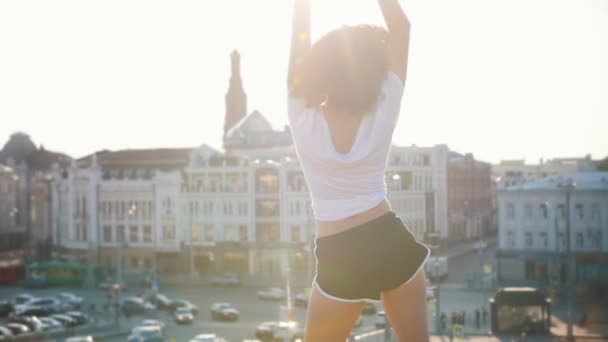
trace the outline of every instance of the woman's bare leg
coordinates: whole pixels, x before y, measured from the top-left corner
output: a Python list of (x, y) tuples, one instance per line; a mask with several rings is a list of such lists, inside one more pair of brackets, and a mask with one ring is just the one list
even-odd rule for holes
[(416, 276), (409, 282), (395, 289), (382, 292), (381, 296), (386, 315), (400, 342), (428, 342), (429, 340), (427, 317), (426, 289), (426, 278), (423, 270), (420, 270)]
[(305, 337), (305, 342), (343, 342), (347, 339), (363, 309), (365, 302), (342, 302), (327, 298), (322, 294), (316, 286), (313, 286), (310, 297), (308, 306)]

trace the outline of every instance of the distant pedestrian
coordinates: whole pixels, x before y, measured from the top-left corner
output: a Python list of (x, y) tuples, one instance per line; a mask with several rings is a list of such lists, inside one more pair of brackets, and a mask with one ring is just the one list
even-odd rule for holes
[(444, 331), (446, 330), (447, 326), (447, 318), (445, 312), (442, 312), (440, 316), (441, 330)]
[(488, 313), (487, 309), (484, 306), (482, 309), (482, 321), (484, 325), (487, 323)]

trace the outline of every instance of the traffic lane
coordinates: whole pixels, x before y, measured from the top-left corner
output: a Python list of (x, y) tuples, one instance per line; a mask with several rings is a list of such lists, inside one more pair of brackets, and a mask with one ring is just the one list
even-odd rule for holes
[(495, 258), (496, 249), (495, 244), (486, 249), (481, 256), (476, 250), (456, 257), (450, 258), (448, 261), (448, 278), (443, 282), (450, 283), (466, 283), (467, 279), (472, 276), (479, 275), (482, 271), (482, 263), (487, 264), (492, 264), (495, 270), (496, 261)]

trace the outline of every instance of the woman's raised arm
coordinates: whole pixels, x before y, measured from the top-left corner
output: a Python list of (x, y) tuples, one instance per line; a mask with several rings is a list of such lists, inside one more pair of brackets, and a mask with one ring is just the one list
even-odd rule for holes
[(388, 42), (388, 47), (389, 69), (397, 74), (401, 80), (405, 83), (407, 72), (407, 64), (409, 48), (410, 28), (410, 23), (398, 0), (378, 0), (389, 33)]
[(301, 83), (302, 75), (298, 74), (301, 65), (304, 57), (310, 49), (310, 0), (295, 0), (294, 8), (292, 34), (291, 46), (287, 84), (289, 90), (293, 90), (295, 88)]

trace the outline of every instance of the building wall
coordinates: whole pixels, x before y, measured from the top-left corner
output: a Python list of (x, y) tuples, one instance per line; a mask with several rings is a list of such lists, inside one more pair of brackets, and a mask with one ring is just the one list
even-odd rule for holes
[[(139, 260), (135, 263), (141, 267), (150, 265), (161, 272), (189, 272), (190, 268), (200, 274), (236, 270), (252, 277), (274, 278), (296, 271), (303, 273), (310, 272), (314, 224), (307, 187), (299, 162), (294, 155), (273, 156), (275, 161), (260, 159), (211, 163), (209, 153), (193, 150), (193, 155), (201, 152), (202, 156), (192, 157), (188, 166), (178, 171), (153, 170), (151, 177), (114, 178), (102, 166), (95, 164), (84, 167), (73, 165), (65, 170), (56, 169), (51, 187), (54, 200), (52, 222), (54, 243), (66, 252), (116, 269), (118, 265), (117, 249), (123, 250), (127, 270), (132, 258)], [(447, 193), (445, 189), (447, 170), (447, 148), (443, 146), (428, 148), (393, 148), (387, 174), (388, 193), (395, 211), (420, 241), (426, 239), (430, 231), (447, 238)]]
[(13, 169), (6, 166), (0, 165), (0, 251), (10, 250), (15, 245), (12, 243), (16, 234), (20, 234), (23, 232), (23, 228), (18, 225), (18, 204), (17, 199), (18, 183), (18, 179), (17, 175)]
[(492, 201), (491, 165), (476, 161), (472, 155), (468, 154), (463, 158), (455, 159), (448, 161), (448, 182), (447, 186), (448, 198), (448, 214), (450, 229), (450, 241), (456, 241), (477, 238), (481, 236), (482, 229), (487, 232), (492, 225), (492, 216), (493, 212)]
[(499, 232), (498, 239), (499, 249), (498, 253), (499, 275), (504, 280), (534, 281), (544, 283), (552, 279), (564, 282), (566, 278), (565, 256), (568, 248), (568, 238), (576, 265), (576, 280), (583, 282), (608, 284), (608, 186), (599, 184), (597, 189), (575, 190), (571, 193), (570, 206), (570, 236), (566, 236), (566, 223), (567, 211), (565, 190), (533, 188), (527, 190), (510, 189), (498, 191), (498, 213)]

